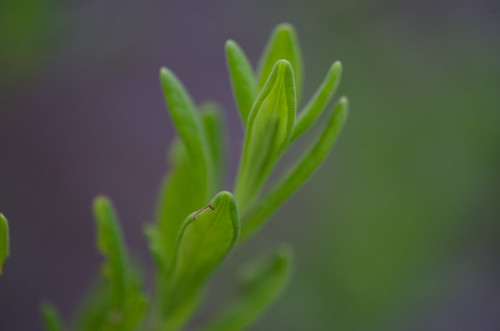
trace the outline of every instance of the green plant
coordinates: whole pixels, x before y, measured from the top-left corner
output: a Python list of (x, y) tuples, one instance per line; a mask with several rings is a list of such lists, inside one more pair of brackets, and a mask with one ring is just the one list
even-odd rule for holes
[[(227, 191), (221, 191), (223, 183), (226, 138), (223, 134), (223, 117), (219, 107), (214, 102), (196, 106), (179, 79), (167, 68), (161, 68), (160, 79), (169, 112), (178, 134), (170, 149), (170, 170), (162, 182), (154, 223), (146, 225), (145, 230), (156, 268), (154, 287), (150, 297), (144, 293), (139, 268), (129, 256), (116, 213), (110, 201), (101, 195), (94, 200), (94, 213), (97, 227), (98, 247), (105, 259), (101, 277), (82, 304), (71, 330), (180, 330), (188, 323), (205, 296), (208, 279), (229, 253), (258, 230), (265, 222), (311, 175), (330, 151), (345, 121), (347, 110), (347, 98), (341, 98), (318, 138), (300, 159), (265, 191), (264, 187), (279, 160), (298, 138), (313, 125), (327, 105), (338, 85), (342, 69), (340, 62), (335, 62), (317, 91), (297, 116), (296, 108), (302, 92), (302, 57), (294, 28), (287, 24), (281, 24), (275, 29), (264, 51), (256, 75), (240, 46), (230, 39), (226, 44), (226, 56), (235, 99), (242, 120), (245, 136), (238, 174), (234, 186), (235, 195)], [(283, 287), (290, 272), (291, 252), (287, 246), (282, 245), (273, 252), (242, 268), (241, 292), (223, 311), (202, 325), (200, 329), (208, 331), (246, 329), (268, 307)], [(55, 308), (45, 302), (42, 306), (43, 323), (48, 331), (62, 330), (64, 326)], [(0, 253), (0, 265), (5, 255)], [(0, 226), (0, 236), (5, 232)]]

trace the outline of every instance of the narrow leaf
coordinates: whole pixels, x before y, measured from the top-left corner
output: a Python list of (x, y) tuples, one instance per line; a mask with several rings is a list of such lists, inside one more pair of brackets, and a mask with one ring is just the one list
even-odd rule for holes
[(54, 306), (48, 303), (42, 303), (41, 308), (41, 312), (43, 324), (46, 331), (60, 331), (64, 330), (62, 320), (58, 312)]
[(167, 105), (174, 125), (185, 146), (189, 158), (194, 170), (191, 176), (195, 177), (198, 184), (198, 189), (207, 194), (214, 187), (212, 181), (212, 172), (210, 168), (210, 156), (209, 149), (204, 139), (203, 128), (200, 117), (192, 100), (185, 88), (176, 76), (168, 68), (162, 68), (160, 72), (160, 76)]
[(321, 163), (326, 157), (336, 141), (346, 119), (348, 108), (348, 103), (347, 98), (343, 97), (340, 100), (334, 112), (321, 135), (314, 145), (310, 149), (292, 168), (263, 198), (259, 200), (259, 204), (254, 206), (248, 213), (243, 215), (241, 240), (243, 240), (256, 231), (271, 214), (299, 188), (308, 180)]
[(311, 99), (297, 117), (292, 136), (290, 142), (294, 141), (297, 138), (309, 128), (319, 116), (337, 89), (340, 82), (342, 67), (341, 63), (337, 60), (331, 67), (323, 82)]
[(208, 143), (213, 165), (216, 187), (217, 191), (222, 188), (224, 179), (224, 166), (226, 154), (226, 142), (224, 122), (224, 118), (220, 106), (212, 102), (208, 102), (200, 105), (202, 119)]
[(265, 84), (270, 74), (275, 63), (279, 60), (283, 59), (289, 61), (293, 69), (297, 93), (297, 100), (300, 100), (303, 75), (303, 65), (302, 56), (296, 32), (292, 25), (284, 23), (277, 26), (274, 30), (267, 44), (259, 63), (258, 78), (261, 89)]
[(261, 187), (273, 169), (289, 139), (293, 128), (296, 110), (295, 88), (292, 68), (289, 62), (285, 60), (280, 60), (275, 65), (269, 79), (257, 98), (250, 114), (247, 130), (245, 137), (242, 157), (235, 190), (239, 208), (243, 210), (250, 205)]
[(107, 262), (105, 271), (111, 283), (112, 303), (113, 307), (117, 309), (123, 308), (127, 294), (128, 268), (126, 258), (127, 255), (122, 233), (113, 207), (108, 199), (102, 195), (94, 199), (94, 214), (97, 227), (98, 241), (98, 247), (100, 251), (106, 258)]
[(165, 330), (174, 330), (184, 323), (189, 314), (179, 314), (179, 311), (186, 311), (190, 313), (194, 312), (193, 302), (197, 302), (204, 283), (209, 275), (221, 262), (234, 245), (239, 235), (240, 227), (237, 206), (234, 198), (230, 192), (219, 192), (206, 207), (192, 214), (185, 220), (178, 237), (176, 253), (168, 291), (164, 294), (165, 301), (164, 312), (165, 316), (182, 316), (182, 319), (167, 319), (165, 323)]
[(252, 68), (243, 50), (239, 47), (237, 43), (229, 39), (226, 43), (226, 58), (231, 80), (234, 97), (244, 125), (246, 126), (249, 114), (258, 92), (257, 83), (254, 76)]
[(291, 253), (289, 247), (282, 247), (265, 259), (253, 263), (247, 266), (244, 270), (241, 290), (238, 297), (227, 306), (226, 310), (212, 320), (203, 330), (206, 331), (237, 331), (244, 330), (251, 326), (279, 295), (286, 283), (290, 273)]
[(6, 260), (9, 256), (10, 252), (9, 233), (9, 229), (7, 220), (4, 215), (0, 213), (0, 275), (2, 274), (3, 266)]

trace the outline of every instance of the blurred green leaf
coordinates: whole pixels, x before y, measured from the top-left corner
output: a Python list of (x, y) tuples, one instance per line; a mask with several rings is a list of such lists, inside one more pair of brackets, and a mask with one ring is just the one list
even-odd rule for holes
[(294, 141), (297, 138), (309, 128), (319, 116), (324, 109), (331, 98), (333, 96), (339, 85), (342, 71), (342, 64), (338, 61), (331, 66), (327, 75), (321, 85), (311, 99), (300, 113), (298, 114), (290, 142)]
[(62, 320), (57, 310), (52, 304), (48, 303), (42, 303), (41, 308), (41, 313), (44, 327), (46, 331), (60, 331), (64, 330)]
[(274, 64), (278, 61), (283, 59), (289, 61), (293, 69), (296, 88), (297, 101), (300, 99), (302, 89), (303, 71), (303, 65), (302, 56), (297, 36), (295, 30), (292, 25), (284, 23), (277, 26), (274, 30), (267, 44), (259, 62), (258, 77), (260, 89), (264, 86), (273, 69)]
[(208, 142), (211, 159), (213, 163), (212, 167), (214, 172), (216, 188), (218, 190), (222, 188), (224, 180), (224, 167), (226, 156), (226, 144), (227, 138), (225, 135), (224, 118), (219, 105), (213, 102), (207, 102), (200, 106), (202, 119), (206, 135)]
[(8, 224), (7, 220), (4, 215), (0, 213), (0, 275), (2, 274), (3, 266), (10, 253), (9, 232)]
[(245, 54), (238, 44), (232, 40), (228, 40), (226, 43), (226, 58), (231, 80), (234, 97), (240, 113), (244, 126), (246, 126), (250, 112), (258, 92), (257, 83), (251, 66)]
[(103, 328), (107, 330), (133, 330), (141, 320), (147, 305), (147, 300), (141, 292), (139, 277), (129, 260), (122, 234), (114, 209), (107, 197), (99, 196), (94, 201), (94, 213), (96, 221), (98, 238), (98, 247), (100, 251), (106, 258), (106, 263), (103, 268), (105, 277), (109, 280), (110, 288), (110, 305)]
[(164, 296), (165, 300), (164, 313), (167, 318), (164, 325), (164, 330), (177, 330), (185, 321), (196, 307), (203, 284), (209, 275), (221, 262), (234, 245), (239, 235), (240, 227), (237, 206), (234, 198), (230, 192), (219, 192), (206, 207), (188, 216), (184, 222), (178, 237), (176, 253), (172, 272), (169, 277), (170, 281), (168, 290)]
[(256, 231), (271, 214), (297, 190), (301, 186), (307, 181), (325, 158), (334, 145), (346, 119), (348, 108), (348, 98), (342, 97), (320, 137), (315, 143), (307, 152), (275, 186), (247, 213), (243, 215), (241, 240), (243, 240)]
[(245, 137), (242, 157), (235, 190), (239, 208), (243, 211), (250, 204), (273, 169), (292, 133), (296, 111), (295, 90), (292, 67), (287, 60), (279, 60), (275, 65), (268, 80), (256, 100), (250, 114), (247, 130)]
[(211, 156), (207, 142), (205, 138), (204, 130), (201, 119), (196, 107), (187, 91), (177, 77), (168, 68), (162, 68), (160, 72), (161, 81), (165, 98), (172, 120), (177, 131), (185, 146), (192, 168), (191, 176), (196, 180), (198, 189), (206, 195), (204, 200), (208, 199), (208, 194), (214, 190), (214, 183), (213, 172), (211, 168), (212, 163), (210, 159)]
[(272, 303), (278, 296), (285, 285), (290, 274), (291, 252), (288, 247), (283, 246), (265, 259), (254, 262), (245, 267), (242, 274), (242, 287), (238, 297), (227, 306), (226, 310), (209, 322), (207, 326), (202, 329), (205, 331), (237, 331), (244, 330), (256, 321), (260, 316)]
[[(171, 169), (163, 180), (157, 205), (156, 218), (156, 223), (162, 239), (161, 245), (163, 245), (164, 253), (157, 252), (156, 257), (161, 259), (160, 254), (166, 259), (160, 264), (166, 267), (171, 265), (175, 250), (177, 237), (183, 221), (188, 214), (195, 210), (202, 208), (207, 201), (206, 194), (203, 187), (203, 183), (199, 183), (196, 174), (196, 166), (189, 157), (185, 146), (181, 140), (175, 140), (170, 149), (170, 157)], [(151, 244), (156, 247), (161, 244), (157, 242)]]

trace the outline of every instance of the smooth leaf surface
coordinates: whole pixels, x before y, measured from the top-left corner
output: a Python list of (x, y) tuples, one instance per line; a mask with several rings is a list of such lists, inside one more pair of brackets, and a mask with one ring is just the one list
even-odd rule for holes
[(299, 188), (306, 182), (326, 157), (336, 141), (339, 134), (346, 120), (348, 109), (348, 100), (344, 96), (340, 100), (335, 110), (320, 137), (308, 151), (292, 168), (263, 198), (259, 200), (259, 204), (255, 205), (248, 213), (243, 215), (241, 240), (243, 240), (256, 231), (271, 214)]
[(110, 280), (113, 306), (117, 309), (122, 308), (125, 303), (125, 299), (127, 294), (128, 268), (126, 258), (127, 255), (122, 233), (118, 223), (117, 217), (113, 207), (110, 202), (106, 197), (100, 196), (94, 200), (94, 212), (97, 229), (99, 251), (105, 256), (106, 260), (105, 271), (106, 275)]
[(310, 128), (312, 124), (316, 121), (337, 89), (340, 82), (342, 67), (341, 63), (337, 61), (331, 67), (327, 75), (321, 85), (304, 108), (299, 114), (296, 120), (292, 136), (289, 142), (292, 142)]
[(290, 273), (291, 253), (289, 247), (283, 246), (265, 259), (257, 261), (246, 266), (243, 271), (242, 278), (242, 284), (240, 292), (237, 298), (227, 306), (226, 310), (214, 318), (203, 330), (206, 331), (237, 331), (244, 330), (256, 321), (264, 311), (268, 308), (281, 292), (286, 283)]
[(3, 270), (3, 266), (10, 253), (9, 233), (9, 229), (7, 220), (4, 215), (0, 213), (0, 274), (1, 276)]
[(213, 176), (211, 165), (209, 148), (206, 141), (203, 127), (200, 116), (195, 105), (190, 96), (178, 78), (167, 68), (162, 68), (160, 72), (160, 76), (167, 105), (174, 125), (185, 147), (193, 169), (191, 176), (195, 177), (198, 184), (198, 189), (205, 193), (208, 198), (208, 193), (214, 189)]
[(229, 40), (225, 44), (226, 54), (226, 59), (230, 75), (231, 82), (234, 98), (238, 107), (243, 124), (246, 126), (251, 109), (257, 95), (258, 89), (256, 80), (251, 66), (245, 54), (236, 42)]
[(43, 303), (41, 306), (41, 312), (43, 324), (46, 331), (63, 331), (64, 329), (63, 325), (62, 320), (56, 308), (52, 305), (48, 303)]
[(262, 88), (265, 84), (272, 71), (274, 64), (279, 60), (283, 59), (289, 61), (293, 69), (296, 88), (297, 100), (300, 100), (301, 90), (302, 92), (303, 68), (303, 63), (302, 56), (297, 35), (292, 25), (284, 23), (277, 26), (274, 30), (268, 42), (260, 59), (258, 73), (259, 86)]
[(212, 168), (214, 169), (215, 183), (215, 187), (217, 191), (223, 187), (226, 155), (226, 141), (224, 119), (220, 106), (213, 102), (208, 102), (200, 105), (202, 120), (208, 142), (212, 163), (213, 161)]
[[(163, 180), (157, 204), (156, 219), (156, 224), (161, 235), (164, 252), (157, 256), (163, 255), (166, 259), (161, 264), (166, 267), (172, 263), (178, 234), (185, 217), (195, 210), (202, 208), (207, 201), (204, 183), (198, 183), (198, 178), (195, 174), (197, 170), (191, 159), (189, 157), (186, 148), (181, 140), (175, 140), (171, 147), (170, 154), (170, 160), (171, 168), (169, 172)], [(152, 245), (161, 245), (157, 242)]]
[(274, 167), (291, 135), (295, 119), (296, 109), (295, 87), (292, 68), (289, 62), (285, 60), (280, 60), (275, 65), (269, 79), (257, 98), (251, 112), (245, 137), (242, 157), (235, 190), (239, 208), (243, 210), (252, 203), (254, 198)]
[[(179, 313), (180, 310), (195, 310), (192, 306), (197, 300), (204, 282), (211, 272), (218, 266), (234, 245), (239, 235), (240, 227), (238, 212), (235, 200), (230, 192), (221, 192), (215, 196), (205, 208), (188, 216), (183, 225), (178, 237), (176, 253), (168, 291), (164, 296), (166, 300), (164, 311), (166, 316), (176, 316), (176, 320), (167, 320), (165, 324), (167, 329), (175, 330), (182, 324), (187, 316), (183, 313)], [(180, 314), (181, 319), (177, 318)]]

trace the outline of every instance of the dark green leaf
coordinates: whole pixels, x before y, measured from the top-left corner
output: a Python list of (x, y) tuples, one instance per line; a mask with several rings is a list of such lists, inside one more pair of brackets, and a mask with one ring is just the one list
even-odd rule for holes
[(0, 213), (0, 275), (2, 274), (3, 266), (10, 253), (9, 233), (9, 229), (7, 220), (4, 215)]

